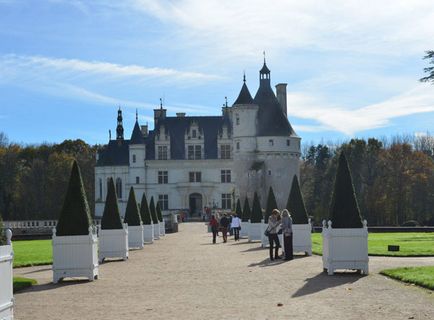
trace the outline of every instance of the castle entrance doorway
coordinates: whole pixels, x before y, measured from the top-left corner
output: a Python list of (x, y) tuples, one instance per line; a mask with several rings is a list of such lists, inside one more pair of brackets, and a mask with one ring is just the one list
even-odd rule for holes
[(189, 204), (190, 216), (198, 216), (200, 217), (202, 213), (202, 195), (198, 193), (191, 193), (189, 197)]

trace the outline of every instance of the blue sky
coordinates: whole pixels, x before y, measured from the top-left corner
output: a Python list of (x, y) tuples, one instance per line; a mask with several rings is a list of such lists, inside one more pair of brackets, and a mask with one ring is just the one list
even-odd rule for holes
[(434, 5), (431, 0), (357, 1), (330, 1), (200, 0), (155, 1), (143, 0), (106, 1), (52, 0), (0, 0), (0, 130), (7, 134), (11, 141), (26, 143), (56, 142), (79, 138), (91, 143), (107, 143), (109, 129), (115, 130), (117, 107), (121, 106), (124, 112), (124, 125), (127, 138), (131, 134), (137, 107), (141, 124), (148, 122), (151, 128), (153, 112), (161, 96), (170, 116), (182, 111), (190, 115), (219, 115), (226, 95), (230, 104), (235, 100), (242, 84), (242, 74), (246, 72), (248, 86), (253, 96), (258, 88), (258, 75), (265, 49), (273, 85), (282, 82), (288, 83), (288, 118), (304, 142), (340, 141), (354, 137), (379, 137), (400, 134), (421, 134), (434, 131), (434, 86), (418, 82), (427, 63), (422, 59), (425, 50), (434, 49), (434, 27)]

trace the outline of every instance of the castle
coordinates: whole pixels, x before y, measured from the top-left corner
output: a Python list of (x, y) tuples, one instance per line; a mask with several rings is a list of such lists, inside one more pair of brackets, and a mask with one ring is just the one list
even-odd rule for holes
[(271, 88), (270, 73), (265, 61), (259, 73), (259, 87), (254, 98), (251, 96), (244, 76), (242, 88), (232, 107), (223, 106), (221, 116), (188, 116), (184, 113), (178, 113), (173, 117), (167, 116), (167, 111), (160, 102), (160, 107), (154, 110), (154, 130), (148, 130), (147, 126), (140, 126), (137, 117), (130, 139), (125, 139), (122, 121), (122, 110), (118, 111), (116, 139), (112, 140), (98, 153), (95, 171), (95, 217), (102, 216), (107, 189), (107, 181), (110, 177), (114, 178), (121, 213), (124, 214), (130, 185), (134, 187), (137, 200), (145, 192), (149, 201), (152, 195), (159, 202), (164, 213), (181, 210), (188, 211), (190, 215), (199, 215), (209, 208), (216, 208), (229, 211), (234, 208), (235, 199), (249, 197), (250, 203), (256, 190), (264, 207), (269, 186), (273, 188), (279, 208), (285, 207), (294, 173), (299, 176), (300, 140), (287, 119), (286, 84), (276, 84), (276, 96)]

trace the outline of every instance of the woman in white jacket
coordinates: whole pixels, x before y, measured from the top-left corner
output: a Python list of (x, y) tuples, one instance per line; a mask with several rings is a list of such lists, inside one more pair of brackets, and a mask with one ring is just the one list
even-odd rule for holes
[(234, 236), (234, 240), (237, 241), (239, 240), (239, 234), (241, 227), (241, 221), (239, 217), (236, 214), (232, 217), (231, 228), (233, 230)]

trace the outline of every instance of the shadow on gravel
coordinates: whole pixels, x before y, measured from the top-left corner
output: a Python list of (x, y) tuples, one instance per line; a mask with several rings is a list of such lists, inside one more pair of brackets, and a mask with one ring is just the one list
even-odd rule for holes
[(73, 285), (87, 284), (91, 281), (87, 280), (67, 280), (56, 284), (52, 283), (48, 283), (39, 285), (34, 285), (28, 288), (17, 293), (18, 294), (28, 292), (35, 292), (51, 290)]
[(51, 265), (50, 267), (40, 269), (26, 272), (22, 273), (23, 275), (26, 274), (26, 275), (29, 274), (38, 273), (40, 272), (51, 271), (52, 269)]
[(325, 271), (313, 277), (305, 279), (305, 283), (303, 287), (298, 290), (291, 296), (294, 298), (316, 293), (317, 292), (331, 288), (347, 284), (353, 283), (364, 277), (364, 276), (351, 272), (336, 273), (332, 276), (329, 276)]

